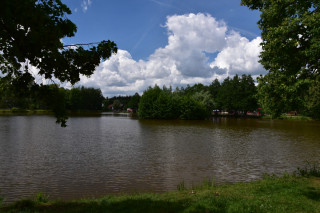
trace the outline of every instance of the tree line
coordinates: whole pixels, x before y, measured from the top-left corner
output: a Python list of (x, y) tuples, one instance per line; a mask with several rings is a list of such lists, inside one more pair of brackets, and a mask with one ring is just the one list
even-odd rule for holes
[(53, 84), (51, 85), (47, 85), (28, 91), (23, 92), (19, 92), (15, 91), (13, 87), (9, 86), (5, 88), (4, 87), (0, 88), (0, 108), (16, 108), (36, 110), (39, 109), (50, 109), (54, 108), (56, 110), (59, 108), (64, 108), (67, 110), (77, 111), (82, 110), (102, 110), (102, 104), (105, 98), (104, 98), (100, 89), (80, 87), (76, 88), (68, 89), (63, 88)]
[(13, 109), (11, 108), (34, 110), (52, 110), (56, 113), (64, 113), (67, 111), (99, 111), (103, 110), (105, 111), (109, 110), (108, 106), (112, 104), (112, 109), (120, 111), (129, 108), (136, 109), (137, 111), (140, 99), (140, 95), (136, 93), (132, 96), (115, 96), (111, 98), (104, 97), (100, 89), (92, 88), (80, 87), (69, 89), (64, 88), (54, 84), (48, 85), (32, 85), (32, 88), (20, 89), (13, 84), (2, 82), (5, 80), (0, 78), (0, 108), (5, 109)]
[(137, 92), (132, 96), (115, 96), (111, 98), (104, 98), (100, 89), (80, 87), (70, 89), (66, 89), (53, 84), (51, 85), (44, 85), (27, 90), (16, 90), (14, 85), (8, 84), (4, 87), (4, 83), (0, 89), (0, 108), (10, 108), (14, 107), (24, 109), (29, 109), (33, 110), (40, 109), (52, 109), (55, 113), (63, 115), (67, 110), (74, 111), (97, 110), (110, 110), (109, 106), (112, 106), (112, 110), (119, 111), (131, 108), (138, 111), (141, 118), (170, 119), (203, 119), (211, 115), (212, 109), (217, 109), (236, 112), (241, 111), (251, 111), (257, 109), (256, 88), (254, 81), (250, 75), (243, 75), (240, 77), (237, 75), (232, 78), (228, 77), (221, 84), (217, 79), (209, 85), (197, 84), (192, 86), (188, 85), (185, 87), (177, 87), (174, 92), (171, 87), (163, 86), (162, 90), (159, 86), (150, 87), (140, 96)]
[[(3, 83), (0, 89), (0, 108), (17, 108), (34, 110), (39, 109), (50, 109), (56, 114), (66, 117), (66, 111), (92, 111), (96, 110), (113, 111), (125, 111), (129, 108), (138, 113), (140, 118), (159, 119), (205, 119), (212, 115), (212, 111), (226, 111), (230, 113), (236, 114), (240, 113), (245, 115), (249, 111), (254, 111), (261, 107), (263, 111), (271, 114), (276, 113), (280, 115), (291, 111), (296, 111), (300, 114), (310, 116), (314, 118), (319, 118), (319, 108), (316, 108), (319, 101), (316, 94), (320, 92), (319, 85), (314, 85), (317, 81), (314, 82), (306, 81), (298, 86), (301, 89), (291, 88), (296, 94), (289, 99), (284, 99), (288, 95), (285, 91), (286, 87), (275, 87), (270, 90), (270, 82), (266, 83), (260, 83), (266, 80), (268, 76), (263, 78), (258, 78), (259, 83), (256, 87), (254, 80), (251, 75), (236, 75), (232, 78), (228, 77), (220, 83), (216, 78), (210, 85), (204, 85), (199, 83), (192, 86), (178, 87), (174, 90), (170, 87), (163, 86), (162, 88), (156, 85), (145, 90), (141, 97), (137, 92), (132, 96), (115, 96), (111, 98), (103, 96), (100, 89), (80, 87), (69, 89), (62, 88), (55, 85), (43, 85), (27, 90), (17, 90), (15, 86), (9, 84), (5, 87)], [(283, 95), (279, 97), (268, 93), (277, 93)], [(303, 90), (305, 97), (297, 95)], [(283, 79), (277, 77), (277, 81), (283, 82)]]
[(232, 78), (228, 77), (221, 83), (216, 79), (210, 85), (196, 84), (192, 86), (177, 88), (173, 91), (171, 87), (169, 88), (163, 86), (162, 90), (159, 86), (149, 87), (142, 95), (139, 105), (139, 117), (143, 118), (162, 119), (185, 119), (189, 120), (198, 119), (203, 119), (209, 117), (214, 109), (237, 113), (241, 111), (245, 114), (248, 111), (256, 110), (258, 105), (256, 97), (257, 91), (253, 78), (249, 75), (243, 75), (240, 77), (237, 75)]
[[(107, 110), (123, 111), (127, 109), (127, 108), (131, 108), (133, 111), (137, 111), (141, 96), (137, 92), (132, 96), (115, 96), (111, 98), (106, 97), (104, 101), (104, 110), (109, 111)], [(109, 107), (110, 105), (111, 107), (111, 108)]]

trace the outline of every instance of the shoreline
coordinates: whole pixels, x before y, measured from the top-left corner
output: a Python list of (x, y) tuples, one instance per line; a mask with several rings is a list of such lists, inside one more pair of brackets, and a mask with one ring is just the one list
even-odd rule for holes
[[(235, 118), (252, 119), (273, 120), (284, 120), (305, 121), (317, 121), (308, 116), (298, 115), (293, 116), (291, 115), (282, 115), (281, 117), (277, 118), (272, 118), (271, 116), (267, 115), (260, 116), (254, 115), (212, 115), (209, 119), (218, 118)], [(34, 115), (50, 115), (54, 116), (54, 113), (50, 110), (35, 110), (13, 109), (0, 109), (0, 116), (13, 116)], [(76, 111), (70, 111), (70, 109), (67, 113), (67, 116), (88, 116), (93, 115), (91, 116), (103, 115), (103, 113), (110, 112), (110, 113), (119, 114), (123, 113), (132, 114), (129, 112), (123, 112), (101, 111), (103, 110), (91, 111), (86, 110), (80, 111), (82, 110)], [(134, 117), (138, 117), (138, 116), (135, 112)], [(160, 120), (158, 119), (150, 119), (153, 120)], [(206, 119), (203, 120), (208, 120), (208, 118)], [(178, 119), (173, 119), (173, 120), (177, 120)]]
[(183, 182), (178, 187), (177, 191), (162, 193), (141, 193), (129, 195), (112, 196), (108, 196), (96, 199), (85, 199), (68, 202), (60, 201), (50, 201), (47, 196), (40, 193), (33, 199), (23, 199), (12, 204), (0, 206), (0, 212), (102, 212), (320, 212), (320, 177), (308, 176), (300, 176), (284, 174), (282, 177), (278, 177), (267, 175), (261, 180), (245, 183), (227, 184), (215, 186), (214, 181), (205, 180), (200, 186), (193, 187), (189, 189), (185, 188)]

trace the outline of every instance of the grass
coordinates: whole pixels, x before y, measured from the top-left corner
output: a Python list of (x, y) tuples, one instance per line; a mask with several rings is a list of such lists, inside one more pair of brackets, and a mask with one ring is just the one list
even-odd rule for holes
[(262, 118), (265, 119), (275, 119), (290, 120), (307, 121), (311, 121), (315, 120), (310, 117), (302, 115), (290, 115), (286, 113), (284, 113), (279, 116), (281, 117), (275, 118), (274, 118), (270, 115), (263, 115)]
[(0, 109), (0, 115), (21, 115), (19, 114), (26, 115), (32, 114), (41, 115), (51, 114), (53, 113), (49, 110), (31, 110), (21, 109), (13, 108), (11, 109)]
[(284, 115), (279, 118), (289, 120), (296, 120), (307, 121), (311, 121), (314, 120), (310, 117), (304, 116), (298, 116), (300, 115), (296, 116), (290, 116)]
[(319, 167), (316, 163), (307, 161), (305, 167), (303, 168), (299, 168), (298, 166), (298, 171), (299, 175), (307, 177), (312, 176), (316, 177), (320, 177), (320, 165)]
[(203, 184), (199, 186), (195, 186), (190, 189), (185, 188), (183, 181), (178, 187), (178, 191), (159, 194), (140, 194), (117, 196), (109, 196), (93, 200), (81, 200), (69, 202), (57, 201), (48, 201), (48, 197), (42, 194), (38, 194), (35, 200), (21, 200), (15, 203), (0, 208), (0, 212), (22, 212), (26, 213), (37, 212), (116, 212), (160, 212), (235, 212), (239, 213), (244, 212), (320, 212), (320, 177), (307, 176), (286, 175), (279, 177), (266, 175), (262, 180), (248, 183), (242, 183), (217, 186), (214, 185), (214, 180), (205, 180)]
[[(0, 116), (3, 115), (53, 115), (53, 112), (50, 110), (38, 110), (40, 109), (35, 110), (23, 109), (11, 108), (13, 109), (0, 109)], [(100, 115), (102, 111), (96, 110), (80, 110), (76, 111), (67, 111), (68, 115), (73, 116), (95, 116)]]
[[(311, 117), (299, 115), (295, 116), (289, 116), (286, 114), (281, 115), (279, 118), (276, 119), (291, 120), (307, 121), (312, 121), (313, 119)], [(266, 119), (275, 119), (270, 115), (265, 115), (261, 118)]]

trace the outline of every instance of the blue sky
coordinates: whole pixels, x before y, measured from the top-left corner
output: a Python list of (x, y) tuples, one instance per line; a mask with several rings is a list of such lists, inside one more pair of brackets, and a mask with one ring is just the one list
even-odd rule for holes
[(216, 78), (222, 81), (225, 77), (237, 74), (249, 74), (256, 76), (266, 72), (258, 62), (258, 56), (261, 50), (260, 43), (260, 31), (257, 25), (259, 18), (259, 12), (250, 10), (246, 7), (240, 5), (240, 0), (66, 0), (62, 1), (72, 10), (72, 15), (67, 17), (76, 24), (78, 29), (75, 37), (62, 39), (65, 44), (84, 43), (105, 40), (111, 40), (117, 43), (120, 52), (101, 64), (90, 78), (82, 77), (80, 82), (76, 86), (81, 85), (101, 88), (105, 96), (124, 95), (130, 95), (136, 92), (142, 93), (147, 87), (156, 84), (176, 87), (197, 83), (209, 84)]

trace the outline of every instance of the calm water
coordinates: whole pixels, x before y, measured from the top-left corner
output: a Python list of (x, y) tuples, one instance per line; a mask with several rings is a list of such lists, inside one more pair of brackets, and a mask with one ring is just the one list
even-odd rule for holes
[(320, 122), (282, 121), (243, 119), (227, 119), (223, 118), (211, 121), (170, 121), (138, 120), (125, 116), (112, 116), (107, 114), (102, 116), (92, 117), (73, 117), (69, 119), (67, 128), (62, 128), (55, 124), (55, 118), (47, 116), (0, 116), (0, 197), (4, 197), (7, 202), (26, 197), (32, 196), (39, 192), (49, 195), (51, 199), (63, 199), (68, 200), (80, 198), (97, 197), (108, 194), (139, 192), (161, 192), (175, 190), (178, 184), (183, 180), (189, 185), (198, 184), (205, 178), (215, 177), (217, 183), (233, 182), (254, 180), (262, 177), (263, 173), (276, 174), (295, 171), (297, 167), (304, 166), (306, 160), (320, 162)]

